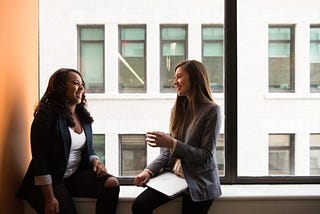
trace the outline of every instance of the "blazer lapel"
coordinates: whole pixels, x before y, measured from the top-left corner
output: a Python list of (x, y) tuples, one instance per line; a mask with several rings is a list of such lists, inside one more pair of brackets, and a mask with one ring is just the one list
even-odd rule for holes
[(67, 122), (64, 118), (60, 116), (59, 119), (59, 127), (63, 144), (64, 144), (65, 156), (66, 162), (67, 162), (69, 157), (71, 146), (71, 138)]

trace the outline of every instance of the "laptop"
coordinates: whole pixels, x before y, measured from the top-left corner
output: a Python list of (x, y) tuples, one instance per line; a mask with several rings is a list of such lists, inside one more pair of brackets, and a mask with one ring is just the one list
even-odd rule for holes
[(161, 174), (151, 178), (147, 184), (145, 185), (160, 192), (168, 196), (169, 197), (173, 197), (187, 189), (188, 187), (186, 180), (184, 178), (180, 177), (172, 172), (165, 172)]

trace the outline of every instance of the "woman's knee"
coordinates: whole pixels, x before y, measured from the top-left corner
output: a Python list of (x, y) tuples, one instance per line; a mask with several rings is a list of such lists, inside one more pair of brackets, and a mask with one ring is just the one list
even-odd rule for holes
[(110, 177), (105, 181), (104, 186), (107, 187), (118, 187), (119, 185), (119, 180), (118, 182), (117, 178), (113, 177)]

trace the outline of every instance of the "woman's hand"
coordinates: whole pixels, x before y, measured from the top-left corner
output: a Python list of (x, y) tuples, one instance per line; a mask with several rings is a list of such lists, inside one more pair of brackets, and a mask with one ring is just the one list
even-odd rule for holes
[(44, 202), (45, 214), (55, 214), (60, 212), (59, 207), (59, 203), (55, 196), (54, 197), (53, 189), (51, 184), (47, 184), (49, 185), (42, 185), (40, 186), (44, 197)]
[(137, 186), (145, 186), (146, 184), (150, 179), (151, 175), (147, 170), (144, 170), (136, 176), (134, 180), (134, 184)]
[(55, 214), (60, 212), (59, 208), (59, 204), (56, 198), (55, 197), (51, 197), (53, 198), (45, 199), (45, 214)]
[(146, 137), (146, 141), (147, 141), (149, 146), (156, 147), (160, 147), (173, 148), (174, 140), (171, 136), (165, 133), (157, 131), (153, 131), (155, 132), (147, 132)]
[(106, 175), (107, 173), (106, 167), (98, 160), (96, 159), (92, 161), (93, 171), (96, 172), (97, 177), (101, 177)]

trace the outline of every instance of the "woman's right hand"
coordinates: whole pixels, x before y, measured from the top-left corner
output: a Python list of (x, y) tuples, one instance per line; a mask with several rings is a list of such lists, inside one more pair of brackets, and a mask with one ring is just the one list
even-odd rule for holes
[(45, 214), (55, 214), (60, 212), (59, 208), (59, 204), (58, 200), (54, 197), (53, 197), (49, 199), (45, 199)]
[(53, 189), (51, 184), (47, 184), (49, 185), (42, 185), (41, 188), (44, 198), (44, 204), (45, 214), (55, 214), (60, 212), (59, 207), (59, 203), (55, 196), (54, 195)]
[(150, 179), (151, 175), (147, 170), (144, 170), (136, 176), (134, 180), (134, 184), (137, 186), (145, 186), (146, 184)]

